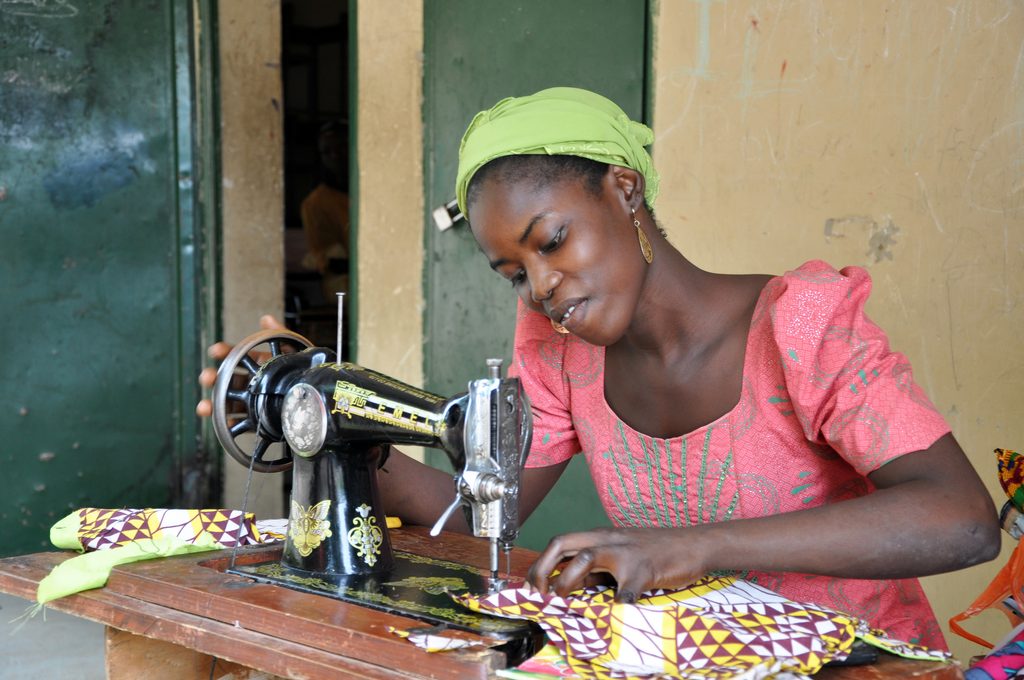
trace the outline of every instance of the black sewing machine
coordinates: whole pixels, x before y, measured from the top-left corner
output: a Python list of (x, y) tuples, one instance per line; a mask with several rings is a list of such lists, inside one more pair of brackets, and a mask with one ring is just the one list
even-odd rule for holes
[[(237, 345), (220, 366), (213, 393), (213, 426), (220, 442), (231, 456), (256, 472), (293, 471), (288, 536), (279, 561), (233, 566), (233, 573), (458, 628), (521, 641), (536, 635), (526, 624), (477, 614), (455, 606), (446, 591), (484, 593), (505, 585), (499, 577), (499, 551), (509, 551), (518, 534), (518, 502), (521, 471), (531, 440), (530, 407), (517, 379), (500, 377), (501, 360), (487, 360), (487, 377), (469, 382), (467, 393), (445, 398), (413, 387), (358, 365), (334, 360), (341, 353), (317, 346), (291, 331), (256, 332)], [(447, 452), (455, 471), (455, 500), (431, 531), (434, 536), (461, 505), (469, 506), (473, 534), (490, 540), (490, 577), (463, 565), (392, 550), (378, 488), (377, 469), (383, 465), (391, 444), (437, 447)], [(256, 435), (252, 452), (244, 451), (237, 439), (247, 432)], [(240, 414), (229, 409), (232, 401), (240, 407)], [(237, 389), (238, 376), (249, 382)]]

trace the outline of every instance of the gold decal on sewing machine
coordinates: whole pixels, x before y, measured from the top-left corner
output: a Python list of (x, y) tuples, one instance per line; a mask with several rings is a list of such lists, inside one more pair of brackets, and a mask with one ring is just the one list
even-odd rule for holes
[(367, 564), (372, 567), (376, 563), (383, 540), (383, 532), (377, 524), (377, 518), (370, 515), (372, 508), (364, 503), (355, 509), (360, 516), (353, 519), (353, 528), (348, 532), (347, 537), (348, 542), (356, 551), (358, 557), (362, 557)]
[(331, 500), (324, 500), (307, 508), (298, 503), (293, 499), (291, 503), (291, 514), (288, 531), (294, 546), (301, 556), (308, 557), (326, 538), (331, 537), (330, 522), (327, 518), (330, 510)]
[[(470, 588), (469, 584), (458, 576), (445, 576), (429, 577), (408, 576), (382, 584), (387, 587), (388, 594), (365, 586), (355, 587), (345, 584), (341, 586), (342, 599), (364, 603), (375, 603), (388, 609), (419, 613), (453, 623), (488, 632), (505, 633), (519, 629), (521, 623), (513, 620), (501, 619), (463, 609), (446, 596), (440, 601), (425, 599), (417, 593), (425, 593), (429, 596), (441, 586), (444, 592), (463, 591)], [(313, 576), (305, 576), (285, 568), (277, 560), (263, 564), (247, 566), (241, 568), (248, 574), (280, 583), (285, 583), (332, 597), (339, 597), (339, 584)], [(395, 551), (396, 562), (400, 572), (407, 573), (412, 566), (419, 564), (431, 564), (442, 570), (464, 573), (479, 577), (478, 573), (466, 565)]]
[(380, 396), (376, 392), (359, 387), (348, 381), (337, 381), (333, 395), (334, 405), (331, 414), (340, 414), (350, 419), (354, 416), (429, 435), (433, 433), (433, 427), (430, 420), (432, 414)]
[(411, 396), (434, 404), (438, 404), (444, 401), (442, 397), (413, 387), (397, 381), (380, 373), (370, 372), (373, 376), (374, 382), (390, 386), (401, 392)]
[(363, 409), (366, 405), (368, 397), (372, 397), (377, 394), (373, 391), (361, 388), (347, 381), (337, 381), (333, 395), (333, 399), (335, 403), (334, 407), (331, 412), (332, 414), (339, 413), (351, 418), (353, 409)]
[(438, 595), (450, 592), (460, 592), (468, 590), (468, 586), (463, 578), (451, 577), (422, 577), (412, 576), (396, 581), (387, 582), (382, 585), (394, 587), (402, 587), (418, 589), (433, 595)]
[(438, 567), (442, 567), (452, 571), (456, 570), (463, 571), (469, 574), (477, 574), (478, 571), (467, 565), (460, 564), (416, 554), (410, 553), (404, 553), (403, 557), (411, 563), (423, 565), (430, 565)]

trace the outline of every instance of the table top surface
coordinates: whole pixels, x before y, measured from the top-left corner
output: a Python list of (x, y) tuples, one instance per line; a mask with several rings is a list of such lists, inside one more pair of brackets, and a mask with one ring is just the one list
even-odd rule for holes
[[(496, 669), (505, 667), (505, 654), (482, 645), (444, 653), (428, 654), (390, 632), (389, 627), (404, 629), (424, 624), (405, 617), (224, 573), (231, 558), (229, 550), (141, 562), (115, 567), (106, 587), (54, 601), (47, 606), (143, 636), (159, 639), (283, 677), (326, 678), (492, 678)], [(391, 538), (396, 549), (473, 566), (485, 573), (488, 562), (488, 542), (468, 536), (445, 534), (439, 539), (430, 538), (423, 528), (413, 527), (392, 531)], [(918, 678), (936, 680), (962, 678), (959, 665), (910, 661), (883, 654), (876, 665), (823, 669), (816, 677), (834, 680), (850, 678)], [(0, 559), (0, 591), (34, 601), (37, 583), (72, 553), (51, 552)], [(537, 553), (517, 547), (511, 555), (511, 574), (525, 574)], [(265, 560), (281, 547), (255, 547), (237, 551), (237, 563)], [(445, 635), (481, 642), (485, 640), (472, 633), (446, 630)]]

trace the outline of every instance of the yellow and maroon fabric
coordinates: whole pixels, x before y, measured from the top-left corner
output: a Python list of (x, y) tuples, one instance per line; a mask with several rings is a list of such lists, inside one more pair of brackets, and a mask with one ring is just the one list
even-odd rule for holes
[(51, 527), (49, 540), (58, 548), (86, 553), (61, 562), (38, 585), (36, 599), (40, 605), (68, 595), (105, 585), (112, 568), (117, 565), (168, 556), (283, 540), (286, 520), (266, 520), (257, 524), (252, 513), (222, 509), (112, 509), (84, 508), (68, 514)]
[(613, 590), (601, 587), (587, 588), (564, 598), (526, 588), (511, 588), (486, 596), (462, 595), (455, 599), (474, 611), (537, 622), (579, 677), (601, 680), (665, 677), (699, 680), (742, 677), (747, 680), (781, 677), (798, 678), (814, 674), (828, 661), (844, 659), (856, 638), (906, 658), (944, 660), (950, 654), (888, 638), (855, 617), (792, 600), (752, 583), (730, 577), (707, 577), (685, 589), (675, 591), (653, 590), (634, 604), (615, 603)]
[(82, 550), (96, 550), (122, 546), (134, 541), (169, 536), (191, 543), (199, 536), (206, 535), (223, 547), (231, 547), (254, 544), (263, 542), (257, 529), (253, 513), (243, 513), (237, 510), (217, 509), (111, 509), (83, 508), (78, 511), (79, 523), (75, 537)]

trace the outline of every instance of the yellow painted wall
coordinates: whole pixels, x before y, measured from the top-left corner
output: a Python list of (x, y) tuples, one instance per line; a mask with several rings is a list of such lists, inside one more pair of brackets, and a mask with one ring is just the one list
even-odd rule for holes
[[(876, 282), (868, 313), (889, 332), (893, 346), (909, 355), (918, 380), (944, 414), (1000, 506), (1002, 502), (991, 451), (996, 446), (1024, 448), (1024, 42), (1024, 4), (1008, 0), (886, 2), (882, 0), (823, 1), (661, 0), (656, 9), (654, 58), (655, 163), (663, 175), (657, 213), (675, 246), (699, 265), (715, 271), (779, 273), (812, 258), (867, 267)], [(923, 582), (941, 623), (972, 601), (1007, 558), (1006, 549), (998, 561), (962, 572), (928, 578)], [(992, 613), (971, 628), (997, 639), (1008, 629), (1003, 618)], [(947, 633), (957, 656), (967, 658), (981, 649)]]
[[(283, 128), (280, 59), (280, 3), (276, 0), (221, 0), (218, 4), (222, 170), (223, 316), (224, 339), (235, 343), (258, 329), (258, 318), (265, 313), (283, 319)], [(250, 489), (247, 507), (261, 518), (283, 516), (282, 488), (284, 474), (271, 475), (255, 473)], [(224, 456), (225, 506), (241, 508), (248, 470), (230, 457)]]
[[(424, 222), (422, 93), (423, 41), (423, 0), (359, 0), (357, 10), (357, 53), (356, 150), (358, 162), (358, 210), (355, 252), (358, 260), (355, 289), (359, 301), (357, 362), (416, 386), (423, 385), (423, 296)], [(420, 447), (403, 447), (403, 452), (421, 460), (424, 456)]]
[(356, 252), (358, 259), (356, 290), (359, 299), (358, 362), (414, 385), (423, 384), (422, 325), (423, 303), (422, 281), (424, 206), (423, 190), (422, 73), (423, 13), (421, 0), (360, 0), (357, 9), (358, 53), (357, 96), (358, 220)]

